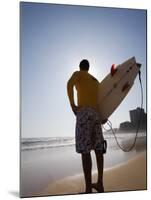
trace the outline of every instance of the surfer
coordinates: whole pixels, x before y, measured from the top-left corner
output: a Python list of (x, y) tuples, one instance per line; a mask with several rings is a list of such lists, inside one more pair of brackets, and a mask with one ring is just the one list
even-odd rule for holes
[[(75, 71), (71, 77), (68, 81), (67, 86), (67, 90), (70, 103), (73, 112), (76, 116), (76, 132), (75, 136), (76, 146), (76, 152), (81, 154), (82, 159), (82, 163), (85, 181), (86, 188), (84, 193), (92, 193), (92, 188), (95, 188), (99, 192), (104, 192), (103, 181), (103, 175), (104, 159), (103, 154), (107, 150), (105, 149), (104, 140), (101, 127), (100, 120), (99, 111), (98, 113), (97, 97), (98, 87), (99, 83), (97, 79), (89, 73), (88, 74), (89, 68), (89, 64), (88, 60), (83, 59), (79, 65), (80, 71)], [(91, 176), (92, 167), (91, 150), (95, 150), (96, 159), (97, 163), (98, 175), (97, 183), (92, 183), (92, 174)], [(74, 97), (74, 86), (77, 91), (77, 105), (75, 104)]]

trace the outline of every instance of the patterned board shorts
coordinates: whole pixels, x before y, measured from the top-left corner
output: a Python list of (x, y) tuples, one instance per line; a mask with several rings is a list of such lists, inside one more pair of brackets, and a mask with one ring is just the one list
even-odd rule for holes
[(100, 118), (98, 112), (93, 109), (94, 108), (88, 107), (83, 107), (77, 112), (76, 131), (76, 152), (79, 153), (88, 153), (92, 150), (99, 150), (103, 153), (105, 153), (104, 150), (104, 140), (101, 127)]

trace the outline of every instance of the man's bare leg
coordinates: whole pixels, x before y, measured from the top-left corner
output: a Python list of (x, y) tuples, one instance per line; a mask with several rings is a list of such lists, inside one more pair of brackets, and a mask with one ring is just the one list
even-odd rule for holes
[(85, 153), (87, 154), (82, 154), (82, 162), (84, 174), (85, 180), (86, 189), (85, 193), (92, 193), (92, 179), (91, 175), (92, 165), (91, 154), (89, 153)]
[(103, 153), (101, 151), (97, 150), (95, 150), (96, 159), (97, 163), (98, 173), (98, 178), (97, 183), (92, 184), (92, 187), (97, 190), (97, 191), (102, 193), (104, 192), (103, 181), (103, 175), (104, 161)]

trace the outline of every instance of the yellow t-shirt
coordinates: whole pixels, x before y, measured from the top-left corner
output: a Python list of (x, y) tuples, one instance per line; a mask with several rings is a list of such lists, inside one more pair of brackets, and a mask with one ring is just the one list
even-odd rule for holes
[(92, 107), (96, 109), (97, 109), (97, 102), (98, 88), (98, 84), (99, 84), (98, 80), (86, 71), (82, 70), (74, 72), (70, 79), (69, 79), (67, 87), (68, 89), (68, 94), (71, 106), (73, 103), (74, 105), (74, 96), (73, 89), (74, 85), (77, 91), (77, 103), (79, 107), (88, 106)]

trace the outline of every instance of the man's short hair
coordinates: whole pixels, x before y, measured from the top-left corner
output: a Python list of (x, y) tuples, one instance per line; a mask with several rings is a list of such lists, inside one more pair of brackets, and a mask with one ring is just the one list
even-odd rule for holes
[(85, 59), (83, 59), (80, 63), (79, 65), (80, 69), (80, 70), (84, 70), (88, 71), (89, 69), (89, 61)]

